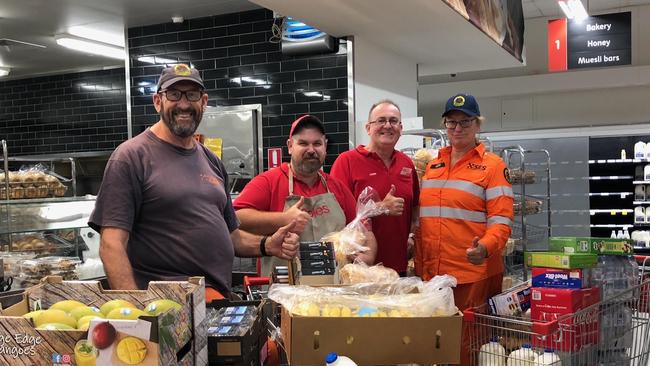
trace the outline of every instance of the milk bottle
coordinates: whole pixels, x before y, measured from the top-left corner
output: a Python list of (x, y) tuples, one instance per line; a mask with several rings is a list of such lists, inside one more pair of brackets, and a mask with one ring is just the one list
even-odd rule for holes
[(494, 338), (487, 343), (481, 346), (480, 350), (478, 366), (506, 366), (506, 352), (504, 347), (500, 344), (496, 338)]
[(534, 362), (538, 355), (534, 352), (529, 344), (523, 344), (521, 348), (514, 351), (509, 354), (507, 361), (507, 366), (533, 366)]
[(637, 159), (644, 159), (646, 156), (646, 145), (643, 141), (638, 141), (634, 146), (634, 158)]
[(331, 352), (333, 353), (330, 353), (326, 356), (325, 361), (327, 366), (358, 366), (356, 363), (349, 358), (344, 356), (340, 356), (335, 352)]
[(535, 361), (536, 365), (546, 365), (561, 366), (562, 364), (561, 360), (559, 356), (555, 354), (553, 349), (545, 349), (543, 354), (539, 355)]

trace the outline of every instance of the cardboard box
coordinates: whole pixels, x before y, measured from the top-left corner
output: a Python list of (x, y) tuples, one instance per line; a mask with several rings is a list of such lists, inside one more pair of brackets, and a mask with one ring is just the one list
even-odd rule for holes
[(598, 344), (599, 336), (599, 315), (597, 307), (586, 313), (581, 313), (577, 316), (562, 317), (578, 312), (583, 309), (598, 302), (600, 298), (599, 289), (595, 287), (591, 288), (580, 289), (536, 288), (532, 288), (531, 302), (531, 321), (550, 322), (561, 319), (559, 326), (562, 330), (561, 335), (559, 331), (544, 339), (533, 337), (534, 345), (544, 348), (551, 348), (562, 351), (577, 351), (586, 345)]
[(208, 335), (208, 356), (210, 365), (249, 366), (256, 366), (260, 365), (260, 352), (266, 343), (267, 337), (266, 327), (264, 322), (263, 301), (241, 301), (233, 302), (226, 300), (215, 301), (207, 306), (217, 309), (225, 307), (244, 306), (253, 305), (257, 306), (257, 314), (254, 321), (243, 335), (218, 336)]
[(594, 267), (598, 262), (598, 256), (594, 254), (580, 253), (547, 252), (546, 252), (525, 252), (525, 259), (528, 267), (540, 267), (566, 269), (583, 268), (587, 268)]
[(606, 255), (629, 255), (633, 254), (633, 245), (631, 240), (606, 238), (584, 237), (551, 237), (549, 240), (549, 250), (554, 252), (577, 253), (586, 253)]
[[(93, 330), (100, 324), (108, 322), (116, 332), (109, 340), (108, 346), (96, 351), (94, 364), (101, 366), (121, 366), (126, 365), (117, 358), (117, 347), (125, 337), (134, 337), (147, 347), (141, 365), (206, 365), (208, 360), (207, 353), (207, 338), (205, 316), (205, 290), (203, 277), (191, 277), (188, 282), (178, 281), (151, 282), (147, 290), (131, 291), (104, 290), (98, 281), (63, 281), (61, 277), (45, 277), (41, 283), (25, 290), (22, 301), (5, 309), (0, 312), (1, 338), (6, 342), (0, 349), (0, 364), (5, 365), (21, 364), (43, 366), (62, 365), (79, 365), (75, 360), (75, 345), (79, 341), (92, 339)], [(182, 305), (180, 310), (171, 309), (156, 316), (142, 316), (135, 320), (92, 320), (88, 331), (78, 330), (36, 330), (29, 319), (21, 317), (28, 312), (40, 308), (46, 309), (58, 301), (72, 299), (93, 306), (100, 306), (106, 301), (116, 299), (124, 299), (141, 309), (150, 302), (162, 298), (172, 300)]]
[(349, 357), (360, 365), (382, 365), (412, 363), (424, 364), (459, 363), (461, 348), (462, 318), (461, 312), (453, 316), (439, 317), (386, 318), (352, 317), (310, 317), (293, 315), (283, 308), (281, 320), (281, 329), (289, 363), (294, 366), (322, 366), (326, 355), (332, 351)]
[(525, 283), (508, 290), (487, 300), (492, 314), (508, 316), (520, 316), (530, 308), (530, 298), (531, 288), (528, 283)]
[(573, 288), (577, 289), (589, 287), (591, 282), (591, 269), (559, 269), (535, 267), (532, 270), (532, 287), (539, 287), (562, 288)]

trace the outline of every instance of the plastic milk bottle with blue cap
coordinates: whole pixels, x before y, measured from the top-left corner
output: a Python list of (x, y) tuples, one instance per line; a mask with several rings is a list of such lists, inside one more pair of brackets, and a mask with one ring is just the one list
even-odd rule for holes
[(523, 344), (521, 348), (514, 351), (509, 354), (507, 361), (507, 366), (533, 366), (536, 358), (538, 357), (537, 353), (533, 351), (529, 344)]
[(325, 361), (327, 366), (358, 366), (356, 363), (349, 358), (344, 356), (340, 356), (335, 352), (331, 352), (333, 353), (330, 353), (326, 356)]
[(535, 364), (542, 365), (546, 365), (561, 366), (562, 364), (560, 357), (556, 354), (555, 354), (553, 349), (549, 348), (545, 349), (543, 354), (539, 355), (535, 361)]
[(499, 343), (497, 338), (492, 338), (489, 342), (481, 346), (480, 350), (478, 366), (506, 366), (506, 351), (504, 347)]

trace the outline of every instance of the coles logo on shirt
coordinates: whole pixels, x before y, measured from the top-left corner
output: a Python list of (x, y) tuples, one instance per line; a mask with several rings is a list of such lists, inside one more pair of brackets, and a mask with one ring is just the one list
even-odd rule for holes
[(407, 167), (403, 167), (400, 173), (400, 175), (405, 176), (410, 176), (412, 173), (412, 169)]
[(330, 211), (329, 207), (326, 205), (323, 205), (316, 207), (309, 212), (312, 217), (316, 217), (324, 214), (328, 214)]

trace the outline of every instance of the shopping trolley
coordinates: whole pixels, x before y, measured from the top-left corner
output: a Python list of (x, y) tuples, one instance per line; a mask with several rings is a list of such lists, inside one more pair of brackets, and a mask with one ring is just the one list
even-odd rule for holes
[[(538, 353), (551, 348), (559, 357), (563, 366), (606, 365), (623, 365), (644, 366), (649, 365), (650, 343), (650, 309), (648, 304), (650, 296), (650, 278), (649, 273), (650, 257), (636, 256), (637, 262), (641, 263), (639, 280), (636, 285), (613, 296), (601, 300), (572, 314), (565, 315), (549, 321), (539, 321), (518, 317), (490, 315), (488, 304), (464, 311), (464, 324), (470, 364), (483, 366), (504, 365), (513, 366), (532, 366), (537, 364), (531, 361), (508, 359), (509, 353), (527, 344)], [(497, 341), (502, 346), (482, 347), (492, 340)]]

